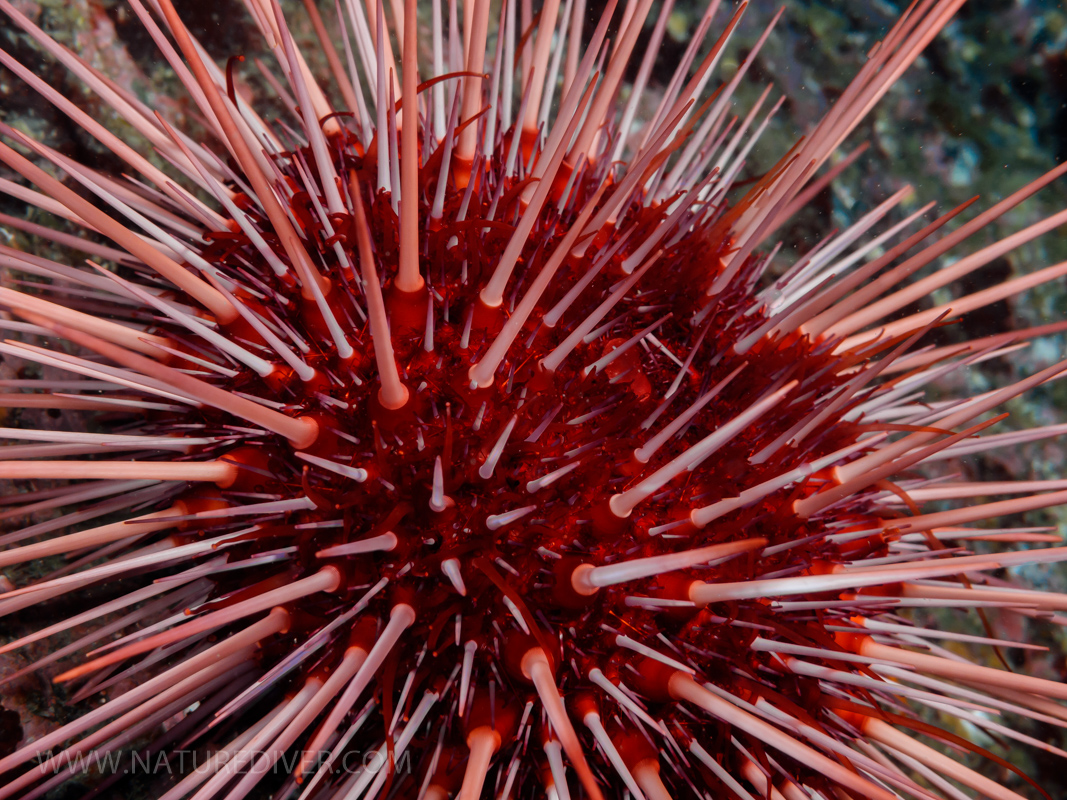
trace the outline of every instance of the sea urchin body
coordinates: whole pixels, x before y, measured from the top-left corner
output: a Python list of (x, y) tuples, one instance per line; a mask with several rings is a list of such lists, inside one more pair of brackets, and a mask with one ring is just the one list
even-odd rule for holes
[(984, 436), (1004, 402), (1067, 371), (1067, 361), (982, 396), (923, 403), (924, 386), (1012, 348), (1034, 330), (935, 348), (923, 338), (946, 321), (1067, 273), (1061, 264), (905, 317), (900, 310), (1064, 221), (1061, 213), (910, 283), (910, 277), (1066, 171), (1059, 168), (963, 223), (965, 207), (925, 221), (921, 212), (890, 225), (907, 189), (785, 267), (767, 249), (777, 228), (841, 169), (819, 172), (849, 132), (954, 13), (960, 1), (921, 0), (899, 20), (825, 118), (770, 171), (739, 187), (737, 179), (770, 114), (769, 89), (743, 118), (730, 116), (733, 95), (764, 39), (723, 87), (707, 89), (745, 5), (724, 21), (712, 2), (652, 117), (632, 125), (672, 5), (663, 4), (629, 96), (619, 92), (653, 2), (614, 3), (587, 27), (583, 0), (546, 0), (535, 18), (529, 2), (432, 4), (432, 43), (420, 52), (417, 3), (337, 3), (339, 51), (313, 3), (306, 3), (337, 85), (323, 92), (272, 0), (245, 0), (281, 75), (261, 66), (290, 116), (265, 120), (190, 34), (169, 0), (129, 1), (202, 115), (206, 141), (192, 139), (0, 0), (9, 21), (79, 76), (153, 145), (169, 172), (127, 145), (4, 52), (0, 62), (124, 160), (131, 175), (107, 176), (4, 126), (0, 162), (31, 185), (0, 178), (0, 190), (70, 221), (81, 235), (10, 222), (92, 257), (79, 267), (0, 246), (0, 264), (33, 285), (0, 288), (6, 357), (70, 372), (77, 380), (37, 379), (0, 398), (6, 408), (68, 411), (79, 432), (9, 427), (0, 473), (22, 492), (2, 518), (65, 511), (3, 535), (2, 567), (37, 562), (52, 571), (0, 594), (5, 616), (78, 592), (88, 608), (2, 646), (7, 653), (76, 629), (81, 635), (10, 678), (62, 664), (53, 679), (96, 705), (0, 759), (0, 797), (40, 797), (81, 764), (139, 746), (152, 755), (191, 747), (213, 755), (160, 790), (167, 800), (248, 797), (505, 797), (960, 798), (959, 785), (1000, 800), (1019, 795), (917, 738), (997, 757), (923, 720), (923, 706), (1007, 737), (1022, 735), (977, 713), (1001, 710), (1063, 725), (1065, 685), (970, 662), (934, 643), (940, 638), (996, 647), (1033, 646), (916, 626), (895, 612), (918, 605), (1056, 617), (1067, 596), (1023, 590), (990, 573), (1009, 566), (1065, 560), (1067, 547), (970, 553), (960, 543), (1059, 541), (1035, 529), (978, 530), (972, 523), (1067, 502), (1067, 481), (978, 483), (923, 479), (923, 464), (1061, 433), (1059, 427)]

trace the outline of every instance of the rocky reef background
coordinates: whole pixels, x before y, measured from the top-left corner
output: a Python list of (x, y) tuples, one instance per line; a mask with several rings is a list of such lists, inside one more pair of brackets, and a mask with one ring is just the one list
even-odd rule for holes
[[(984, 209), (1067, 157), (1067, 8), (1054, 0), (971, 0), (846, 142), (845, 153), (866, 141), (869, 149), (781, 233), (785, 244), (777, 263), (785, 265), (834, 229), (846, 226), (907, 182), (916, 190), (902, 208), (904, 214), (932, 200), (941, 213), (977, 194)], [(824, 2), (792, 1), (753, 66), (738, 98), (741, 114), (772, 80), (772, 100), (784, 92), (787, 102), (751, 158), (749, 176), (768, 168), (826, 111), (900, 12), (903, 4), (879, 0)], [(14, 0), (15, 4), (59, 40), (189, 129), (197, 129), (196, 118), (173, 74), (123, 0)], [(271, 62), (239, 0), (187, 0), (176, 4), (191, 28), (215, 57), (247, 56), (238, 69), (244, 88), (262, 101), (270, 92), (252, 62), (256, 56)], [(0, 121), (29, 133), (50, 146), (88, 162), (121, 172), (121, 165), (74, 124), (30, 92), (12, 74), (0, 69)], [(982, 310), (938, 334), (944, 343), (1038, 325), (1067, 318), (1067, 286), (1061, 280)], [(946, 472), (961, 472), (973, 480), (1062, 478), (1067, 470), (1067, 448), (1054, 441), (946, 464)], [(0, 713), (0, 752), (21, 734), (35, 736), (70, 713), (45, 678), (3, 688), (3, 703), (10, 713)], [(996, 635), (1046, 645), (1048, 653), (1005, 652), (1008, 664), (1017, 671), (1064, 680), (1067, 637), (1059, 626), (1033, 622), (1014, 614), (992, 614)], [(1067, 259), (1067, 231), (1046, 234), (933, 297), (936, 303)], [(1064, 357), (1065, 337), (1061, 335), (1038, 340), (1030, 348), (957, 375), (944, 391), (976, 393), (1013, 381)], [(29, 40), (6, 21), (0, 22), (0, 44), (114, 130), (144, 143), (62, 67), (41, 56)], [(963, 732), (1025, 769), (1054, 798), (1067, 797), (1067, 763), (1056, 756), (991, 738), (972, 729)], [(949, 255), (956, 258), (1067, 206), (1067, 179), (1060, 180)], [(653, 109), (704, 8), (701, 2), (677, 0), (647, 99)], [(1067, 421), (1067, 380), (1041, 387), (1010, 406), (1009, 427), (1023, 427)], [(733, 73), (778, 7), (779, 0), (753, 0), (719, 70), (724, 78)], [(315, 69), (327, 74), (301, 2), (284, 2), (287, 14)], [(1053, 591), (1067, 591), (1067, 568), (1024, 570), (1023, 581)], [(1054, 525), (1067, 534), (1067, 509), (1026, 514), (1025, 525)], [(926, 622), (981, 633), (982, 625), (973, 613), (953, 612), (953, 618)], [(0, 196), (0, 212), (53, 224), (47, 215)], [(49, 244), (0, 229), (1, 241), (18, 248), (51, 251)], [(1066, 749), (1064, 730), (1022, 724), (1023, 731)], [(979, 766), (1024, 795), (1033, 791), (1004, 770), (984, 761)], [(3, 425), (58, 426), (66, 421), (7, 415)], [(13, 636), (33, 619), (0, 620), (0, 636)], [(30, 654), (0, 657), (0, 675), (16, 670)], [(21, 364), (0, 363), (0, 377), (16, 377)], [(970, 655), (997, 664), (992, 652)], [(589, 0), (590, 13), (595, 15), (602, 0)], [(645, 36), (661, 6), (657, 0)]]

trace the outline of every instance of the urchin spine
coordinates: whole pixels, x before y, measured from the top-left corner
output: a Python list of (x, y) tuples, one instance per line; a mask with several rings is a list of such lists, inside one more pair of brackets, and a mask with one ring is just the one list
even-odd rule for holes
[[(948, 482), (913, 477), (911, 470), (953, 456), (1063, 433), (1061, 427), (981, 436), (1003, 403), (1067, 371), (1067, 361), (982, 396), (923, 405), (920, 392), (947, 374), (1014, 349), (1027, 331), (947, 348), (922, 348), (923, 337), (946, 320), (1067, 274), (1059, 264), (930, 310), (886, 321), (914, 301), (1067, 221), (1064, 211), (903, 287), (898, 285), (1065, 172), (1058, 167), (930, 245), (923, 242), (966, 208), (957, 208), (900, 241), (922, 212), (865, 241), (907, 198), (905, 189), (771, 278), (773, 232), (843, 165), (815, 177), (867, 112), (954, 14), (962, 0), (923, 0), (899, 20), (822, 122), (744, 193), (737, 184), (749, 152), (782, 101), (760, 117), (769, 87), (740, 123), (729, 104), (780, 12), (731, 79), (705, 99), (707, 84), (745, 10), (742, 3), (698, 62), (720, 3), (711, 3), (654, 115), (632, 136), (637, 96), (648, 81), (655, 48), (643, 56), (630, 100), (619, 110), (620, 87), (653, 2), (628, 3), (613, 38), (614, 0), (588, 33), (582, 0), (546, 0), (535, 23), (530, 2), (504, 2), (496, 29), (488, 0), (433, 8), (432, 80), (420, 84), (417, 2), (337, 3), (344, 62), (312, 2), (306, 4), (346, 110), (334, 109), (272, 0), (245, 0), (283, 75), (270, 79), (291, 119), (266, 121), (186, 29), (170, 0), (130, 3), (197, 105), (210, 139), (196, 142), (50, 38), (6, 0), (0, 10), (136, 128), (175, 169), (168, 176), (3, 52), (0, 61), (118, 155), (141, 179), (104, 175), (5, 126), (0, 161), (38, 190), (4, 180), (1, 189), (113, 244), (8, 221), (115, 266), (71, 267), (0, 245), (3, 268), (45, 279), (33, 292), (0, 287), (6, 355), (82, 376), (73, 383), (43, 378), (0, 397), (4, 408), (84, 411), (105, 433), (7, 429), (0, 478), (31, 482), (4, 519), (65, 509), (65, 515), (0, 536), (2, 567), (65, 555), (71, 563), (0, 596), (0, 615), (116, 581), (100, 605), (3, 646), (6, 653), (89, 622), (98, 628), (8, 679), (77, 655), (54, 679), (107, 702), (0, 760), (1, 797), (43, 795), (82, 757), (114, 753), (175, 717), (186, 743), (237, 733), (205, 770), (185, 776), (164, 798), (245, 798), (292, 747), (306, 750), (280, 791), (305, 797), (534, 795), (661, 798), (713, 792), (798, 798), (959, 796), (951, 781), (1002, 800), (1021, 796), (916, 740), (907, 730), (992, 755), (923, 721), (901, 698), (1016, 739), (1026, 736), (972, 713), (976, 702), (1042, 720), (1067, 720), (1063, 684), (958, 660), (929, 639), (962, 636), (909, 624), (892, 612), (924, 604), (1047, 615), (1067, 607), (1063, 595), (1019, 589), (988, 572), (1067, 559), (1067, 547), (970, 554), (956, 542), (1058, 543), (1044, 529), (965, 526), (1067, 502), (1062, 481)], [(390, 766), (335, 775), (330, 765), (363, 747)], [(924, 513), (921, 503), (996, 495), (1011, 499)], [(411, 747), (418, 770), (402, 775), (391, 766)], [(963, 641), (995, 647), (1031, 645), (971, 634)], [(671, 6), (663, 4), (652, 37), (661, 39)], [(38, 166), (49, 161), (80, 190)], [(162, 735), (149, 748), (175, 747), (176, 737)], [(37, 764), (35, 753), (67, 747)]]

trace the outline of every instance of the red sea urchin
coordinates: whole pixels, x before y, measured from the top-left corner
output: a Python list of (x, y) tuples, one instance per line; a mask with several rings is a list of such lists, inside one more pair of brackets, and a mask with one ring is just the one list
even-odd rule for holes
[[(0, 160), (38, 189), (2, 178), (1, 189), (104, 238), (30, 230), (114, 267), (75, 267), (0, 246), (4, 268), (35, 278), (26, 289), (0, 288), (17, 340), (0, 345), (3, 355), (77, 374), (79, 381), (38, 379), (3, 397), (5, 407), (70, 410), (72, 427), (103, 426), (104, 433), (10, 428), (0, 472), (22, 491), (4, 519), (63, 509), (66, 513), (3, 535), (3, 567), (67, 555), (69, 563), (0, 596), (0, 613), (12, 614), (72, 593), (91, 598), (87, 609), (1, 647), (4, 653), (74, 630), (76, 640), (27, 666), (22, 674), (60, 662), (85, 712), (0, 760), (1, 797), (36, 797), (137, 744), (142, 758), (196, 751), (200, 766), (163, 788), (164, 798), (240, 798), (266, 787), (277, 797), (610, 797), (961, 798), (957, 784), (999, 800), (1020, 796), (918, 739), (993, 755), (920, 717), (923, 705), (1007, 737), (1019, 735), (982, 714), (1003, 710), (1063, 726), (1067, 686), (979, 665), (934, 644), (938, 638), (1016, 647), (1011, 641), (918, 628), (893, 612), (915, 606), (1003, 609), (1060, 622), (1067, 596), (1019, 589), (991, 571), (1065, 559), (1067, 547), (971, 555), (958, 542), (1051, 542), (1035, 529), (975, 530), (970, 523), (1067, 502), (1064, 481), (985, 484), (924, 480), (915, 470), (928, 462), (1061, 433), (1060, 427), (980, 436), (1004, 402), (1067, 371), (1067, 361), (978, 397), (921, 403), (923, 386), (1018, 344), (1030, 331), (937, 348), (921, 340), (945, 320), (1067, 273), (1063, 264), (888, 323), (900, 309), (1065, 220), (1061, 213), (900, 288), (903, 281), (1060, 175), (1065, 165), (953, 229), (959, 208), (931, 222), (884, 223), (904, 191), (768, 279), (775, 252), (761, 253), (777, 227), (837, 172), (815, 173), (961, 3), (923, 0), (909, 9), (814, 131), (745, 190), (734, 183), (767, 117), (766, 96), (741, 120), (728, 113), (744, 69), (710, 95), (704, 89), (741, 14), (705, 14), (656, 112), (632, 135), (633, 116), (671, 8), (665, 5), (625, 106), (618, 90), (653, 2), (609, 3), (590, 34), (582, 0), (548, 0), (535, 18), (529, 2), (433, 4), (432, 66), (419, 66), (415, 0), (368, 8), (353, 0), (338, 4), (343, 57), (308, 4), (346, 111), (336, 112), (302, 60), (276, 3), (246, 0), (283, 76), (270, 79), (291, 117), (265, 121), (185, 29), (169, 0), (129, 1), (192, 97), (213, 140), (198, 143), (45, 35), (6, 0), (0, 5), (12, 22), (81, 77), (174, 168), (165, 173), (2, 52), (0, 61), (122, 158), (137, 178), (106, 176), (5, 127)], [(921, 503), (999, 495), (1012, 499), (924, 513)]]

